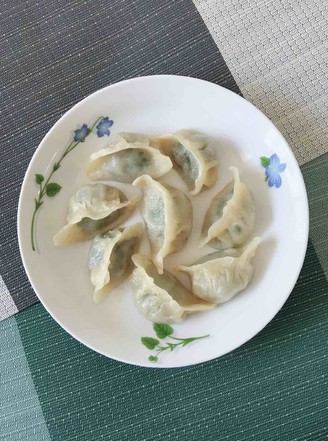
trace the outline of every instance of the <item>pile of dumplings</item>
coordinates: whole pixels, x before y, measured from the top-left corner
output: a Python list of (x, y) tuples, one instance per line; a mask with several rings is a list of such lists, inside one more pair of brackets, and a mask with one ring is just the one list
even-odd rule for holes
[[(190, 130), (182, 129), (173, 134), (151, 138), (140, 134), (124, 133), (114, 135), (106, 147), (91, 155), (87, 168), (88, 177), (94, 181), (116, 181), (131, 184), (141, 190), (142, 195), (128, 199), (123, 192), (102, 182), (84, 185), (70, 199), (66, 225), (54, 236), (54, 245), (62, 246), (92, 239), (88, 264), (95, 302), (101, 301), (124, 280), (129, 277), (134, 302), (138, 310), (146, 319), (160, 323), (176, 323), (181, 321), (190, 313), (209, 310), (229, 300), (248, 285), (253, 275), (252, 259), (261, 240), (256, 237), (247, 243), (253, 231), (255, 220), (254, 202), (251, 192), (240, 179), (238, 169), (230, 166), (232, 181), (214, 197), (205, 216), (199, 246), (208, 245), (217, 250), (189, 266), (180, 265), (174, 269), (189, 275), (192, 290), (186, 288), (175, 275), (165, 269), (165, 257), (179, 251), (184, 247), (192, 231), (193, 223), (193, 210), (190, 198), (214, 186), (217, 180), (218, 160), (210, 138), (204, 134)], [(181, 190), (157, 180), (173, 168), (177, 171), (189, 189), (190, 197)], [(139, 205), (144, 222), (123, 228), (122, 224), (132, 215)], [(144, 235), (144, 224), (149, 239), (150, 255), (137, 254)]]

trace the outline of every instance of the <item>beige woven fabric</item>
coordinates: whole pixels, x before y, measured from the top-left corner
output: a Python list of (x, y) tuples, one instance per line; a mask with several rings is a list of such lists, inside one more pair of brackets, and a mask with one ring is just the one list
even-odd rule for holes
[(286, 138), (300, 164), (305, 163), (328, 151), (328, 38), (328, 0), (291, 0), (285, 1), (241, 0), (193, 0), (223, 56), (241, 91), (245, 97), (264, 112), (275, 124)]
[(7, 287), (4, 282), (2, 277), (0, 274), (0, 321), (18, 312), (18, 310), (9, 292)]

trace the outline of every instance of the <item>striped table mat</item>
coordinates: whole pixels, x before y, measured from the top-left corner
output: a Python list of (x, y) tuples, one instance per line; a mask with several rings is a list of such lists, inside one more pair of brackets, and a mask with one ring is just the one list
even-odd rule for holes
[[(328, 440), (327, 344), (328, 340), (328, 242), (327, 238), (328, 210), (328, 150), (327, 61), (328, 3), (316, 0), (263, 1), (215, 0), (173, 0), (52, 1), (10, 0), (1, 2), (1, 34), (2, 124), (0, 218), (0, 440), (190, 440)], [(87, 95), (114, 82), (134, 76), (163, 73), (186, 75), (213, 81), (245, 97), (269, 116), (286, 138), (300, 164), (307, 188), (310, 207), (310, 236), (306, 258), (299, 280), (286, 304), (273, 321), (258, 335), (239, 349), (221, 358), (201, 365), (176, 370), (153, 370), (129, 366), (103, 357), (89, 350), (70, 337), (52, 320), (39, 303), (26, 277), (19, 254), (16, 231), (16, 216), (20, 187), (28, 164), (41, 139), (62, 114)]]

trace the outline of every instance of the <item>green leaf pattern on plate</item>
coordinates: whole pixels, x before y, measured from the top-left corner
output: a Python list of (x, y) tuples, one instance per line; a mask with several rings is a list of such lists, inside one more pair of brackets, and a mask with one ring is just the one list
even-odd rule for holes
[(152, 337), (141, 337), (141, 343), (145, 346), (150, 350), (156, 350), (155, 354), (150, 355), (147, 359), (155, 364), (158, 360), (158, 355), (163, 352), (168, 350), (171, 352), (180, 346), (184, 347), (193, 342), (199, 340), (209, 337), (209, 335), (206, 335), (198, 337), (183, 338), (173, 337), (174, 330), (169, 324), (164, 324), (154, 323), (153, 328), (158, 338), (162, 340), (169, 338), (172, 340), (166, 340), (162, 342)]
[(38, 211), (44, 202), (44, 197), (54, 197), (59, 193), (62, 187), (61, 185), (55, 182), (49, 182), (55, 172), (59, 169), (64, 158), (81, 143), (85, 141), (86, 137), (90, 135), (96, 126), (97, 131), (96, 132), (98, 137), (109, 136), (110, 134), (109, 128), (113, 125), (113, 121), (108, 117), (100, 116), (90, 128), (84, 123), (81, 128), (74, 131), (75, 135), (74, 138), (62, 154), (59, 160), (54, 163), (50, 174), (46, 180), (43, 174), (35, 174), (35, 183), (39, 186), (38, 190), (38, 194), (35, 200), (35, 206), (31, 221), (30, 237), (32, 250), (36, 252), (36, 216)]

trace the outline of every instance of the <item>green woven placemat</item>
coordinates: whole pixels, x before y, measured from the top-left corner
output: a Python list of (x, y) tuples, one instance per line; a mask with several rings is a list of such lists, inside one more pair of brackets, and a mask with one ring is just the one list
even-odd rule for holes
[(77, 342), (61, 329), (49, 316), (40, 303), (1, 323), (2, 373), (0, 397), (5, 402), (1, 407), (3, 421), (0, 438), (6, 440), (23, 439), (83, 440), (233, 440), (322, 440), (328, 437), (327, 349), (328, 335), (328, 283), (325, 274), (327, 270), (327, 239), (326, 234), (328, 199), (328, 184), (326, 179), (328, 160), (328, 154), (302, 167), (308, 191), (310, 205), (311, 233), (305, 261), (300, 277), (286, 304), (270, 324), (252, 340), (237, 350), (214, 361), (191, 367), (169, 370), (148, 369), (125, 365), (98, 355)]

